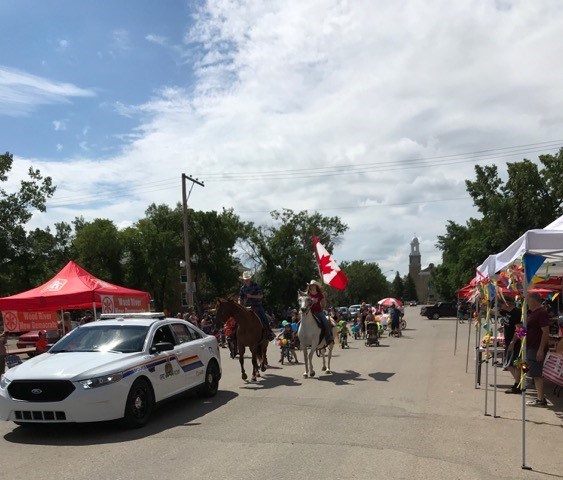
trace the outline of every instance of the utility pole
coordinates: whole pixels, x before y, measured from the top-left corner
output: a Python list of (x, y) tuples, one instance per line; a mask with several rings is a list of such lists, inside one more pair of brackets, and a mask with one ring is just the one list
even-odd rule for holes
[(194, 298), (191, 277), (191, 262), (189, 240), (188, 209), (188, 201), (189, 193), (187, 195), (186, 180), (193, 182), (190, 189), (190, 195), (195, 183), (203, 187), (205, 186), (203, 182), (186, 175), (182, 173), (182, 185), (183, 207), (183, 218), (184, 240), (185, 259), (186, 277), (186, 298), (189, 308), (194, 307)]

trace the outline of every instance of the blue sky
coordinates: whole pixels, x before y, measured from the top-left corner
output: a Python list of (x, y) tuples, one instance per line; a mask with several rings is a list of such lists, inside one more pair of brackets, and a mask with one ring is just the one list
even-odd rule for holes
[(380, 262), (382, 269), (406, 273), (410, 241), (415, 232), (420, 239), (423, 265), (441, 260), (435, 245), (449, 219), (463, 223), (476, 212), (465, 190), (465, 180), (474, 176), (474, 164), (496, 164), (504, 176), (507, 162), (555, 152), (563, 145), (563, 63), (561, 59), (563, 4), (560, 0), (484, 0), (428, 1), (341, 0), (59, 1), (1, 0), (0, 5), (0, 150), (14, 153), (11, 189), (31, 165), (51, 177), (58, 188), (45, 213), (35, 212), (29, 226), (42, 228), (63, 220), (109, 218), (122, 228), (138, 220), (151, 202), (173, 205), (181, 199), (181, 173), (191, 174), (205, 181), (205, 188), (194, 189), (189, 205), (200, 210), (231, 208), (244, 219), (270, 226), (270, 210), (286, 208), (338, 215), (350, 227), (334, 251), (336, 261), (361, 259)]
[(190, 24), (191, 12), (187, 2), (162, 2), (142, 0), (113, 2), (49, 1), (7, 0), (0, 3), (0, 15), (2, 26), (0, 66), (57, 82), (70, 83), (92, 92), (92, 96), (59, 98), (43, 108), (22, 108), (8, 106), (0, 117), (0, 127), (4, 148), (19, 155), (30, 157), (61, 158), (83, 155), (86, 150), (92, 155), (106, 157), (123, 143), (120, 136), (129, 133), (137, 125), (138, 120), (116, 113), (115, 104), (142, 104), (157, 90), (168, 84), (189, 87), (192, 81), (191, 64), (178, 54), (164, 50), (156, 41), (180, 44)]

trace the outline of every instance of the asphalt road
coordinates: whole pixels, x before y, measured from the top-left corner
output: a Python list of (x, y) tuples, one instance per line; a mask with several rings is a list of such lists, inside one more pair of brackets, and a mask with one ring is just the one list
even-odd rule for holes
[[(466, 324), (460, 326), (458, 353), (453, 357), (454, 319), (431, 321), (418, 317), (419, 308), (406, 308), (408, 327), (401, 339), (383, 338), (380, 347), (366, 347), (362, 341), (350, 340), (350, 350), (335, 349), (331, 374), (320, 374), (320, 359), (315, 358), (316, 378), (303, 379), (304, 365), (279, 366), (277, 349), (270, 346), (270, 361), (274, 366), (255, 385), (241, 381), (238, 363), (223, 355), (224, 372), (219, 394), (209, 401), (190, 395), (169, 402), (160, 408), (149, 425), (140, 430), (124, 430), (113, 423), (55, 426), (35, 429), (21, 428), (7, 422), (0, 423), (0, 479), (152, 479), (156, 478), (255, 479), (328, 479), (367, 478), (417, 479), (563, 478), (563, 398), (547, 397), (556, 403), (547, 409), (527, 409), (527, 463), (535, 469), (530, 472), (521, 470), (521, 446), (520, 397), (498, 393), (498, 419), (483, 416), (484, 392), (474, 388), (473, 366), (465, 373)], [(508, 374), (499, 371), (499, 384), (509, 386)]]

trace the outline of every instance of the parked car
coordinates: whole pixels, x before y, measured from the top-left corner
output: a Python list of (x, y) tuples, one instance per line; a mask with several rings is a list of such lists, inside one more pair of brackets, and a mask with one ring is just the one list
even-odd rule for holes
[(348, 307), (337, 307), (337, 309), (342, 319), (347, 321), (350, 320), (350, 315)]
[[(39, 339), (39, 330), (35, 330), (23, 334), (19, 336), (16, 344), (18, 349), (23, 348), (35, 348), (36, 344)], [(56, 343), (60, 337), (58, 330), (43, 330), (46, 334), (47, 343), (52, 344)]]
[(358, 316), (358, 314), (361, 308), (361, 305), (357, 304), (359, 305), (352, 305), (348, 308), (350, 321), (351, 320), (355, 320)]
[(413, 300), (409, 301), (409, 306), (417, 306), (418, 304), (416, 300)]
[(420, 312), (421, 316), (425, 316), (429, 319), (438, 319), (441, 317), (457, 317), (457, 304), (454, 302), (440, 302), (433, 305), (425, 306), (422, 307)]
[(121, 419), (127, 427), (141, 427), (147, 423), (159, 402), (192, 389), (206, 397), (217, 394), (221, 372), (220, 351), (216, 337), (207, 335), (190, 323), (179, 319), (167, 318), (161, 313), (102, 315), (102, 320), (89, 323), (69, 333), (48, 351), (8, 370), (0, 380), (0, 419), (22, 424), (91, 422)]

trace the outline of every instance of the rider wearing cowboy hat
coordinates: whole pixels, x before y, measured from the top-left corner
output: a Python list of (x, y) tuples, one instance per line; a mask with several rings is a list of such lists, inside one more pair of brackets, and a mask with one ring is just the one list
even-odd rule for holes
[(244, 271), (241, 277), (243, 284), (239, 292), (239, 303), (244, 306), (252, 308), (256, 312), (268, 334), (268, 339), (272, 341), (275, 337), (275, 335), (272, 331), (266, 314), (262, 305), (263, 293), (261, 288), (256, 282), (252, 280), (252, 275), (250, 271)]
[(324, 330), (327, 345), (334, 341), (332, 334), (332, 328), (331, 328), (324, 312), (324, 309), (326, 305), (326, 301), (321, 290), (321, 284), (315, 280), (311, 280), (308, 285), (308, 293), (313, 302), (311, 306), (311, 312), (321, 320)]

